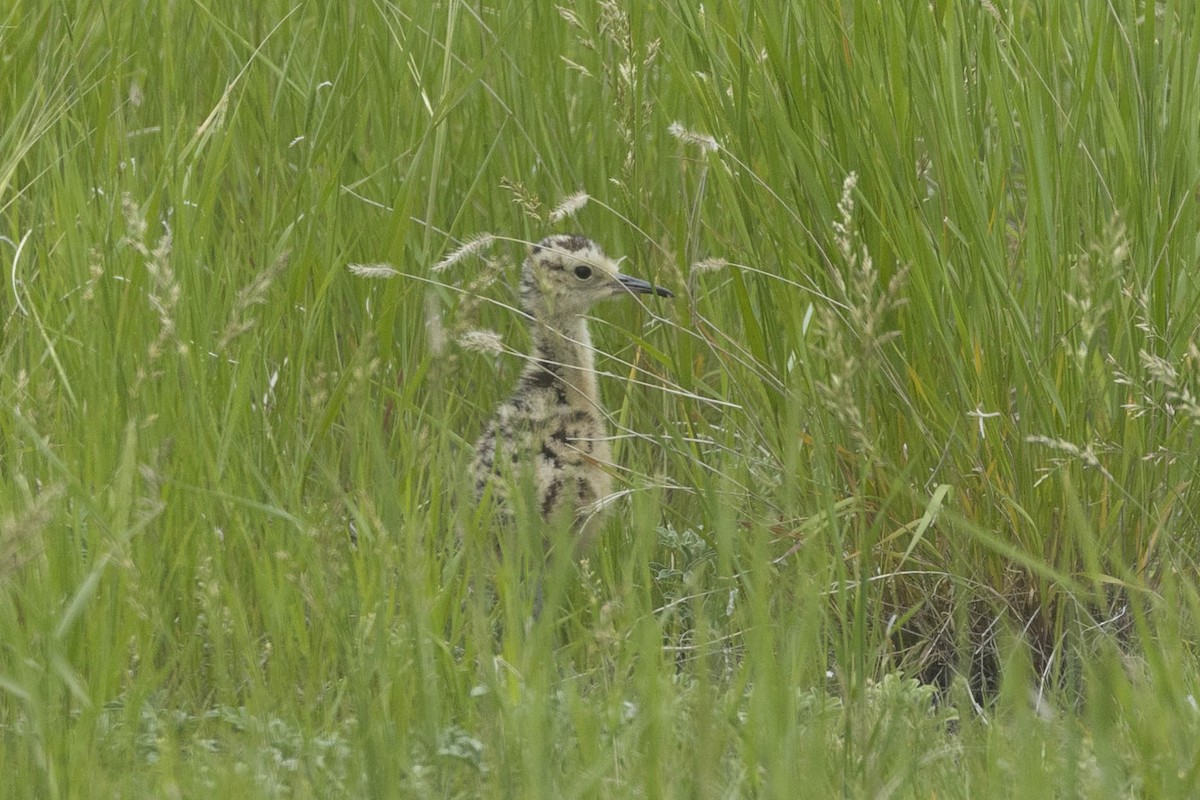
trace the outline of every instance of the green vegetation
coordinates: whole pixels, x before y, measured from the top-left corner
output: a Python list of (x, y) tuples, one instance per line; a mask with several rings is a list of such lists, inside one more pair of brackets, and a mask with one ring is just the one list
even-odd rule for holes
[[(862, 0), (599, 2), (109, 2), (12, 0), (0, 14), (0, 789), (3, 797), (881, 797), (1188, 796), (1200, 779), (1197, 427), (1200, 422), (1200, 7), (1190, 2), (912, 2)], [(545, 565), (548, 614), (527, 627), (539, 554), (530, 519), (502, 541), (470, 499), (470, 443), (517, 373), (529, 338), (511, 304), (523, 242), (579, 229), (677, 298), (600, 307), (593, 325), (624, 490), (589, 561)]]

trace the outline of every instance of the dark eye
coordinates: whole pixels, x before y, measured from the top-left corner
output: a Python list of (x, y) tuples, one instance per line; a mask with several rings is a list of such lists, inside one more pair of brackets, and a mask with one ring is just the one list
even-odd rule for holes
[(583, 265), (575, 267), (574, 272), (577, 277), (582, 280), (588, 280), (592, 275), (592, 270), (590, 267)]

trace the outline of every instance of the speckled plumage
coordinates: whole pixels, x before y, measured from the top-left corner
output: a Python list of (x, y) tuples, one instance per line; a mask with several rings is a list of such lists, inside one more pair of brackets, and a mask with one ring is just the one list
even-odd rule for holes
[(508, 482), (530, 470), (541, 516), (546, 520), (567, 519), (575, 526), (581, 550), (594, 528), (596, 503), (611, 494), (611, 453), (593, 365), (593, 349), (584, 313), (598, 300), (637, 293), (671, 296), (670, 291), (622, 274), (596, 244), (583, 236), (560, 235), (548, 237), (532, 248), (523, 268), (521, 287), (522, 306), (531, 319), (534, 354), (522, 373), (515, 392), (499, 407), (477, 443), (474, 471), (477, 498), (489, 493), (505, 517), (511, 517)]

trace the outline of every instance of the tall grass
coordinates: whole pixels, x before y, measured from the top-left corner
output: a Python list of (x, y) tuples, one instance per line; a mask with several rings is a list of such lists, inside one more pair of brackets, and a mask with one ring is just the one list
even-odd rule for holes
[[(0, 13), (0, 267), (0, 792), (7, 796), (813, 796), (1186, 795), (1196, 781), (1196, 459), (1200, 141), (1200, 13), (1188, 2), (878, 4), (873, 2), (561, 3), (17, 3)], [(679, 298), (599, 308), (593, 326), (621, 474), (603, 537), (584, 564), (543, 557), (530, 517), (502, 540), (469, 497), (469, 444), (519, 371), (528, 340), (512, 289), (526, 243), (558, 230), (582, 230)], [(528, 625), (533, 570), (544, 571), (549, 612)]]

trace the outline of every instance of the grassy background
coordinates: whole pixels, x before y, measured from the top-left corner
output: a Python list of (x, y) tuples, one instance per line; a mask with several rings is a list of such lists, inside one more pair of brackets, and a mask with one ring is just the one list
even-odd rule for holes
[[(1192, 3), (879, 2), (567, 3), (39, 3), (17, 0), (0, 13), (0, 315), (0, 793), (6, 796), (519, 797), (913, 796), (1185, 796), (1198, 780), (1196, 454), (1200, 224), (1200, 13)], [(593, 326), (626, 489), (587, 564), (547, 566), (552, 613), (526, 631), (532, 549), (516, 536), (498, 562), (491, 529), (469, 502), (469, 445), (518, 372), (527, 338), (510, 306), (524, 242), (558, 231), (584, 230), (639, 275), (675, 289), (675, 301), (602, 307)], [(482, 232), (496, 243), (435, 273), (432, 266)], [(502, 356), (458, 344), (481, 329), (503, 335)], [(350, 273), (348, 264), (387, 264), (401, 275), (373, 280)], [(580, 190), (592, 198), (569, 219), (554, 207)]]

